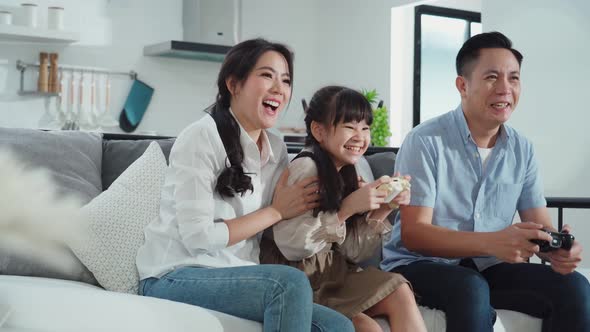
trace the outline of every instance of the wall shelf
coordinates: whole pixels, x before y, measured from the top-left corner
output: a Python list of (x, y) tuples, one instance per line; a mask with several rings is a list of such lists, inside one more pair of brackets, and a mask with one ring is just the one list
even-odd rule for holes
[(22, 42), (43, 43), (66, 44), (77, 42), (79, 39), (78, 33), (69, 31), (57, 30), (51, 30), (14, 25), (0, 25), (0, 42)]

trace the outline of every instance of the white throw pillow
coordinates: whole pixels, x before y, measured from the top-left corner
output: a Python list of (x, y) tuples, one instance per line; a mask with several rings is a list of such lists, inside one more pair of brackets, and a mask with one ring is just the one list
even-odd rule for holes
[(108, 290), (127, 293), (137, 294), (138, 290), (139, 278), (135, 263), (137, 251), (144, 241), (144, 227), (159, 215), (160, 196), (167, 166), (165, 158), (157, 142), (152, 142), (142, 156), (127, 168), (115, 181), (109, 188), (81, 209), (87, 216), (89, 231), (89, 238), (83, 246), (73, 246), (73, 251), (93, 274), (101, 286)]

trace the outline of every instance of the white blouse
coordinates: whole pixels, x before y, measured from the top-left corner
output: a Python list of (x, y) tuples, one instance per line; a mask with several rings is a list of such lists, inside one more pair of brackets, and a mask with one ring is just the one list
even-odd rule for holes
[(227, 162), (227, 155), (213, 118), (207, 114), (181, 132), (171, 150), (165, 182), (162, 190), (160, 217), (150, 223), (145, 229), (145, 242), (138, 252), (136, 263), (141, 280), (151, 277), (160, 277), (180, 266), (229, 267), (259, 264), (259, 244), (260, 234), (228, 247), (229, 230), (224, 220), (240, 217), (265, 207), (271, 203), (275, 185), (282, 171), (287, 166), (288, 160), (286, 147), (281, 138), (273, 133), (262, 131), (262, 151), (241, 126), (240, 143), (244, 151), (243, 169), (252, 178), (253, 192), (248, 191), (244, 196), (237, 195), (233, 198), (221, 197), (215, 190), (217, 178), (224, 169)]
[[(319, 253), (331, 250), (333, 245), (351, 262), (358, 263), (371, 257), (381, 246), (382, 234), (390, 231), (391, 227), (370, 224), (365, 220), (358, 220), (356, 236), (347, 235), (345, 223), (340, 223), (336, 212), (319, 212), (317, 217), (313, 217), (313, 209), (299, 216), (288, 220), (283, 220), (273, 226), (273, 235), (275, 243), (285, 258), (291, 261), (299, 261)], [(318, 172), (315, 162), (310, 157), (303, 157), (293, 160), (289, 166), (289, 185), (310, 176), (317, 176)]]

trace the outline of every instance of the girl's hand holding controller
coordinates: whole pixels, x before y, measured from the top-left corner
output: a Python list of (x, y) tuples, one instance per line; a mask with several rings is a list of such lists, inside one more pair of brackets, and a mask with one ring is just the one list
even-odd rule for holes
[[(384, 183), (380, 185), (377, 189), (387, 192), (387, 197), (386, 195), (385, 201), (389, 206), (390, 208), (394, 209), (398, 208), (400, 204), (403, 205), (408, 205), (410, 198), (410, 190), (411, 186), (410, 182), (411, 178), (410, 176), (400, 176), (398, 172), (392, 178), (385, 176), (382, 177)], [(388, 182), (386, 178), (390, 178)]]

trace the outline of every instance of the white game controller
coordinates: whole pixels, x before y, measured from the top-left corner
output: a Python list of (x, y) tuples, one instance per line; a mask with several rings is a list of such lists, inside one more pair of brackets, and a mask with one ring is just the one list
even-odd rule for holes
[(396, 196), (402, 192), (411, 188), (411, 184), (406, 178), (402, 177), (394, 177), (384, 176), (380, 178), (388, 178), (392, 179), (388, 182), (382, 184), (377, 187), (378, 190), (382, 190), (387, 192), (387, 196), (384, 201), (393, 209), (400, 207), (392, 201)]

